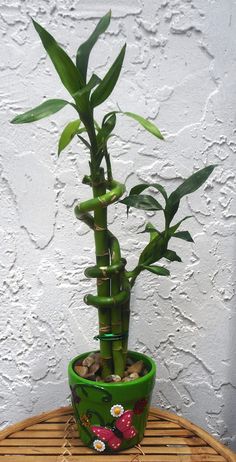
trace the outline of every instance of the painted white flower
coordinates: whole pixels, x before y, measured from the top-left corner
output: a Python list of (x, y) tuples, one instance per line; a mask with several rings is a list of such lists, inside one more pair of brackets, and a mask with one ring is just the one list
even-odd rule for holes
[(118, 404), (111, 406), (110, 412), (113, 417), (119, 417), (124, 413), (124, 409), (122, 405)]
[(97, 441), (96, 439), (93, 443), (94, 450), (95, 449), (99, 452), (103, 452), (105, 449), (105, 445), (103, 441), (97, 439)]

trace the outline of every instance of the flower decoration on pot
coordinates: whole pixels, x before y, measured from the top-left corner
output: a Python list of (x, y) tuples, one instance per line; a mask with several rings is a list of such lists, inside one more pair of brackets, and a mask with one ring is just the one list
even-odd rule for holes
[[(112, 12), (108, 12), (98, 23), (95, 29), (86, 41), (80, 45), (77, 51), (75, 64), (47, 30), (33, 19), (33, 24), (49, 56), (62, 83), (70, 95), (71, 99), (49, 99), (33, 109), (15, 117), (11, 122), (16, 124), (33, 122), (52, 115), (69, 105), (75, 113), (75, 118), (66, 125), (60, 136), (58, 144), (58, 156), (75, 139), (84, 145), (89, 155), (88, 173), (81, 182), (91, 191), (92, 197), (83, 202), (77, 203), (74, 210), (76, 217), (88, 226), (94, 235), (96, 264), (85, 269), (85, 277), (97, 279), (97, 294), (86, 294), (84, 300), (87, 305), (96, 308), (98, 312), (99, 331), (96, 338), (100, 343), (99, 351), (81, 354), (72, 360), (69, 366), (69, 379), (72, 395), (72, 400), (82, 440), (89, 446), (99, 452), (125, 449), (138, 443), (143, 437), (152, 390), (155, 382), (155, 363), (149, 357), (136, 352), (128, 352), (128, 343), (131, 291), (138, 277), (145, 271), (153, 273), (158, 277), (169, 276), (170, 272), (165, 266), (165, 261), (181, 262), (181, 259), (169, 243), (175, 240), (194, 242), (189, 232), (180, 228), (188, 216), (173, 223), (183, 197), (194, 192), (203, 185), (214, 169), (214, 165), (206, 166), (194, 173), (170, 193), (159, 183), (138, 184), (132, 187), (127, 196), (122, 198), (125, 193), (125, 185), (114, 178), (110, 153), (110, 140), (115, 132), (117, 117), (132, 118), (161, 143), (164, 137), (157, 126), (141, 116), (127, 110), (114, 110), (104, 114), (102, 120), (97, 120), (96, 109), (108, 99), (116, 85), (122, 69), (126, 50), (125, 44), (105, 75), (89, 74), (88, 67), (90, 53), (101, 35), (105, 33), (110, 22)], [(118, 201), (124, 205), (124, 211), (128, 215), (130, 207), (163, 214), (165, 227), (161, 229), (154, 224), (148, 222), (143, 232), (149, 236), (149, 241), (141, 252), (137, 265), (132, 269), (127, 269), (127, 262), (122, 255), (118, 239), (108, 228), (108, 208)]]

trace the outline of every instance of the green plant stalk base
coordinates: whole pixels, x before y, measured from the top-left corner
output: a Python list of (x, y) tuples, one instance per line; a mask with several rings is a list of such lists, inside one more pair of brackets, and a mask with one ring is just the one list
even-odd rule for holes
[(136, 380), (129, 382), (108, 383), (104, 382), (94, 382), (83, 378), (77, 375), (74, 370), (74, 365), (80, 360), (82, 360), (92, 352), (85, 353), (75, 358), (70, 362), (68, 367), (69, 381), (72, 397), (72, 402), (76, 419), (78, 426), (79, 436), (85, 445), (102, 453), (112, 453), (130, 448), (139, 443), (143, 437), (147, 420), (152, 392), (155, 382), (156, 370), (156, 366), (153, 360), (147, 356), (140, 353), (129, 351), (128, 356), (135, 361), (143, 360), (145, 366), (149, 372), (144, 376)]

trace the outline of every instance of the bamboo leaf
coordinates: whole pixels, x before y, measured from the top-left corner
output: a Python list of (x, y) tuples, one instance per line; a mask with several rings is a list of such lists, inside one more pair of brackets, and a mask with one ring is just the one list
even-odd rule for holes
[(178, 232), (177, 232), (172, 236), (189, 242), (194, 242), (193, 238), (192, 237), (188, 231), (180, 231)]
[(164, 140), (164, 138), (159, 129), (151, 122), (141, 116), (138, 115), (134, 113), (121, 111), (113, 111), (105, 115), (103, 120), (105, 120), (110, 114), (114, 113), (118, 114), (118, 113), (129, 116), (130, 117), (138, 122), (148, 131), (158, 138)]
[(157, 275), (162, 276), (169, 276), (170, 274), (169, 270), (163, 267), (157, 266), (148, 266), (144, 265), (141, 267)]
[(109, 25), (111, 17), (111, 11), (109, 11), (106, 15), (101, 18), (92, 34), (90, 36), (78, 49), (76, 57), (76, 64), (77, 68), (83, 77), (84, 81), (86, 81), (87, 70), (89, 58), (92, 49), (96, 43), (100, 36), (102, 34), (106, 31)]
[(149, 233), (150, 235), (150, 241), (152, 240), (160, 234), (160, 231), (155, 228), (151, 223), (147, 223), (144, 230), (138, 233), (138, 234), (145, 233)]
[(164, 255), (165, 251), (166, 253), (167, 244), (166, 240), (162, 234), (161, 234), (152, 239), (149, 243), (144, 249), (141, 254), (139, 260), (139, 265), (144, 265), (148, 266), (156, 262), (161, 259)]
[(138, 233), (138, 234), (147, 233), (153, 233), (151, 232), (155, 233), (154, 232), (157, 234), (160, 234), (160, 231), (157, 230), (156, 227), (153, 226), (152, 223), (148, 222), (150, 223), (147, 223), (144, 230), (139, 232)]
[(163, 257), (173, 262), (174, 261), (182, 262), (181, 258), (175, 253), (177, 252), (167, 249), (163, 256)]
[(148, 184), (139, 184), (130, 189), (130, 195), (136, 194), (140, 194), (141, 193), (145, 190), (150, 187), (152, 187), (156, 189), (161, 193), (165, 200), (166, 202), (168, 198), (168, 197), (166, 192), (163, 186), (157, 183), (152, 183)]
[(101, 80), (96, 74), (92, 74), (92, 75), (88, 83), (81, 89), (76, 92), (73, 96), (76, 101), (79, 97), (80, 98), (86, 94), (89, 94), (92, 89), (101, 82)]
[(170, 223), (177, 211), (179, 206), (180, 201), (184, 196), (194, 192), (202, 186), (208, 178), (216, 166), (217, 165), (210, 165), (198, 171), (192, 175), (187, 179), (173, 192), (171, 194), (168, 199), (165, 211), (165, 214), (168, 224)]
[(41, 119), (49, 116), (57, 112), (67, 105), (67, 104), (71, 104), (69, 102), (62, 99), (51, 99), (44, 102), (38, 106), (22, 114), (18, 115), (11, 120), (11, 123), (16, 124), (26, 123), (30, 123)]
[(82, 122), (78, 119), (67, 124), (62, 133), (59, 140), (58, 147), (58, 156), (59, 156), (61, 152), (70, 142), (78, 132), (81, 123)]
[(130, 117), (138, 122), (149, 132), (158, 138), (162, 140), (164, 139), (164, 138), (160, 131), (153, 123), (146, 119), (141, 116), (131, 112), (124, 112), (122, 113)]
[(93, 108), (103, 103), (110, 95), (114, 88), (119, 77), (125, 54), (126, 46), (125, 44), (118, 56), (109, 70), (98, 86), (94, 91), (91, 96), (91, 104)]
[(114, 128), (116, 124), (116, 115), (113, 113), (102, 123), (102, 127), (98, 130), (97, 137), (97, 141), (99, 147), (102, 143), (106, 142)]
[(179, 227), (182, 223), (184, 221), (187, 219), (192, 218), (192, 216), (186, 216), (177, 223), (171, 227), (169, 229), (169, 233), (172, 237), (173, 236), (175, 232)]
[(85, 85), (83, 77), (70, 58), (65, 51), (61, 48), (52, 35), (47, 32), (42, 26), (32, 19), (34, 27), (38, 33), (43, 45), (49, 56), (63, 84), (72, 96), (75, 93)]
[(126, 207), (133, 207), (139, 209), (150, 211), (154, 211), (161, 210), (163, 209), (160, 203), (150, 195), (129, 195), (129, 196), (120, 201), (120, 202), (128, 206)]

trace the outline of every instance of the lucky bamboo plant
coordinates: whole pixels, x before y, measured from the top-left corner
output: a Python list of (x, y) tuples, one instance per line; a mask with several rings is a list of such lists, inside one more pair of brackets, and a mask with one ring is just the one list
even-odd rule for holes
[[(123, 377), (126, 362), (130, 312), (130, 294), (138, 275), (146, 270), (159, 276), (169, 276), (169, 270), (159, 264), (159, 260), (181, 261), (180, 257), (169, 246), (172, 237), (192, 242), (192, 237), (188, 231), (179, 231), (179, 227), (186, 217), (174, 224), (172, 222), (178, 209), (182, 198), (198, 189), (207, 179), (215, 166), (210, 165), (198, 171), (188, 178), (174, 191), (169, 195), (161, 184), (139, 184), (133, 187), (128, 196), (120, 200), (125, 192), (125, 185), (114, 179), (109, 150), (109, 141), (115, 128), (117, 115), (124, 115), (132, 118), (159, 140), (163, 139), (161, 132), (153, 123), (134, 113), (115, 110), (104, 115), (103, 120), (99, 124), (95, 117), (95, 108), (106, 101), (115, 87), (121, 71), (125, 55), (126, 45), (124, 45), (114, 62), (103, 78), (95, 74), (87, 76), (89, 56), (100, 35), (106, 31), (110, 22), (111, 15), (109, 11), (98, 23), (95, 29), (88, 39), (78, 47), (75, 64), (55, 40), (43, 27), (33, 20), (33, 24), (63, 84), (74, 100), (68, 101), (61, 99), (49, 99), (33, 109), (15, 117), (11, 122), (15, 124), (33, 122), (53, 114), (69, 104), (76, 112), (78, 116), (63, 129), (58, 146), (58, 155), (62, 152), (75, 136), (84, 144), (90, 155), (88, 175), (83, 178), (83, 183), (91, 188), (93, 197), (75, 206), (76, 217), (90, 227), (94, 235), (96, 255), (96, 265), (85, 269), (85, 276), (97, 279), (97, 295), (86, 295), (84, 301), (88, 305), (98, 308), (100, 351), (103, 365), (102, 374), (103, 379), (113, 373)], [(118, 201), (126, 205), (128, 213), (130, 206), (147, 211), (163, 212), (165, 221), (164, 229), (160, 230), (150, 223), (147, 223), (145, 230), (150, 236), (149, 242), (141, 253), (137, 266), (131, 270), (126, 270), (126, 260), (122, 257), (118, 240), (109, 230), (107, 224), (108, 207)], [(142, 194), (148, 187), (162, 195), (160, 203), (150, 194)]]

